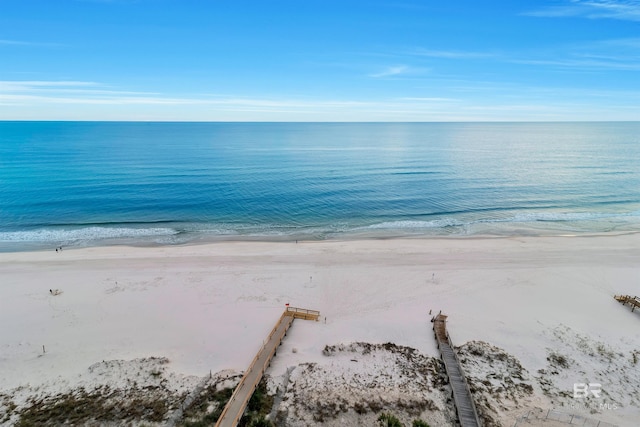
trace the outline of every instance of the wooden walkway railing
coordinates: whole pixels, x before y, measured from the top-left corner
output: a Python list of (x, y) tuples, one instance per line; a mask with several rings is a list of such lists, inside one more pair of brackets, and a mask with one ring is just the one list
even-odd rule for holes
[(315, 310), (311, 310), (293, 307), (287, 307), (286, 311), (285, 311), (284, 315), (293, 316), (294, 318), (298, 318), (306, 320), (315, 320), (315, 321), (319, 320), (320, 312)]
[(254, 391), (257, 387), (264, 373), (269, 366), (276, 353), (277, 348), (281, 343), (288, 330), (296, 318), (308, 320), (318, 320), (320, 313), (319, 311), (310, 310), (292, 307), (287, 307), (274, 327), (271, 331), (267, 339), (256, 355), (234, 391), (229, 401), (225, 407), (215, 426), (218, 427), (235, 427), (241, 418)]
[(640, 308), (640, 299), (638, 296), (622, 295), (616, 295), (613, 297), (624, 305), (628, 304), (632, 307), (631, 311), (633, 312), (636, 308)]
[(433, 320), (433, 328), (437, 342), (453, 392), (453, 397), (457, 415), (462, 427), (480, 427), (481, 425), (476, 408), (473, 401), (471, 392), (462, 370), (460, 362), (453, 348), (452, 342), (446, 328), (446, 315), (438, 314)]

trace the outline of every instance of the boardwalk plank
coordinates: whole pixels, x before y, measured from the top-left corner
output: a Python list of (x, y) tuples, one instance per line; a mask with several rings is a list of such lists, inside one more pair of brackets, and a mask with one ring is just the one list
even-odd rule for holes
[(434, 330), (443, 361), (449, 378), (449, 382), (452, 388), (454, 399), (459, 420), (462, 427), (480, 427), (481, 425), (474, 406), (472, 398), (465, 381), (463, 372), (456, 357), (446, 330), (446, 316), (439, 314), (434, 319)]
[(292, 324), (295, 318), (310, 320), (318, 320), (320, 312), (316, 311), (291, 307), (287, 307), (274, 328), (272, 330), (267, 340), (259, 351), (230, 398), (215, 426), (218, 427), (236, 427), (246, 408), (248, 402), (275, 354), (287, 331)]

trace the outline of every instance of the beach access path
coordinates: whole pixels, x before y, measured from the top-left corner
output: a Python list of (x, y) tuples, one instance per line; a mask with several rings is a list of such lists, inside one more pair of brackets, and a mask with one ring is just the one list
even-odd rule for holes
[(281, 343), (287, 331), (291, 326), (295, 318), (299, 318), (309, 320), (318, 320), (319, 315), (318, 311), (309, 310), (292, 307), (287, 307), (274, 327), (263, 345), (258, 352), (236, 388), (218, 420), (215, 427), (235, 427), (241, 418), (252, 395), (261, 380), (264, 373), (269, 366), (272, 359), (276, 354), (276, 350)]
[(453, 396), (457, 414), (462, 427), (479, 427), (481, 426), (471, 394), (458, 359), (454, 352), (450, 338), (446, 330), (446, 315), (438, 314), (434, 319), (434, 325), (433, 327), (438, 345), (453, 392)]

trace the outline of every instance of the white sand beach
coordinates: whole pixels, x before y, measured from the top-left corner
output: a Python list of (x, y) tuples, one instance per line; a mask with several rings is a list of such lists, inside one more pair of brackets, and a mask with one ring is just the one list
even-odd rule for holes
[[(294, 242), (225, 242), (197, 245), (142, 248), (117, 246), (0, 254), (0, 394), (5, 396), (0, 422), (10, 426), (17, 418), (5, 408), (10, 398), (20, 407), (31, 393), (54, 393), (108, 379), (111, 384), (125, 384), (132, 371), (122, 368), (129, 361), (154, 357), (169, 359), (162, 364), (172, 389), (185, 393), (211, 373), (244, 371), (287, 304), (321, 311), (320, 322), (296, 320), (268, 372), (274, 385), (286, 377), (294, 384), (286, 393), (303, 395), (321, 386), (354, 398), (353, 377), (379, 377), (380, 372), (389, 372), (390, 383), (380, 385), (381, 393), (391, 393), (397, 386), (412, 394), (410, 378), (394, 378), (392, 363), (382, 350), (360, 353), (358, 357), (322, 354), (325, 346), (342, 346), (345, 352), (352, 343), (389, 344), (414, 348), (423, 356), (438, 356), (429, 316), (441, 311), (449, 316), (448, 329), (456, 346), (480, 340), (516, 358), (526, 372), (521, 382), (532, 385), (533, 393), (518, 400), (490, 401), (496, 425), (513, 426), (517, 418), (535, 409), (573, 413), (621, 426), (640, 424), (640, 310), (633, 312), (613, 299), (614, 294), (640, 295), (640, 234), (579, 237), (543, 237), (412, 239)], [(466, 364), (472, 383), (492, 378), (489, 371), (507, 369), (492, 358)], [(602, 397), (587, 404), (573, 398), (573, 383), (601, 383)], [(347, 425), (360, 422), (355, 412), (346, 410), (325, 425)], [(95, 372), (101, 362), (118, 361), (119, 370)], [(431, 425), (448, 425), (447, 419), (432, 413)], [(446, 405), (446, 397), (432, 395), (437, 405)], [(487, 385), (486, 396), (501, 394)], [(282, 403), (284, 409), (296, 402), (293, 397)], [(296, 425), (291, 411), (289, 425)]]

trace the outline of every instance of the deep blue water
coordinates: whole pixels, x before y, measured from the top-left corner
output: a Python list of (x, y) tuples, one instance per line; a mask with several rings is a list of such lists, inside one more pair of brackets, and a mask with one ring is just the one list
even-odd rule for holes
[(28, 122), (0, 122), (0, 250), (14, 250), (71, 245), (126, 243), (151, 243), (170, 244), (217, 238), (266, 239), (314, 239), (418, 235), (535, 234), (567, 234), (640, 230), (640, 123), (200, 123)]

